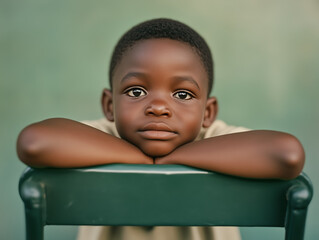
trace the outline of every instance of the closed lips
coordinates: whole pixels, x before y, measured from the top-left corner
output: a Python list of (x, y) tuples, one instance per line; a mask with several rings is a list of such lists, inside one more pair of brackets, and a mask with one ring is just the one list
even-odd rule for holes
[(144, 126), (138, 132), (143, 138), (153, 140), (168, 140), (173, 138), (178, 134), (170, 128), (167, 124), (163, 123), (149, 123)]
[(164, 131), (171, 132), (175, 133), (176, 132), (172, 130), (167, 124), (163, 123), (149, 123), (145, 125), (144, 125), (140, 131)]

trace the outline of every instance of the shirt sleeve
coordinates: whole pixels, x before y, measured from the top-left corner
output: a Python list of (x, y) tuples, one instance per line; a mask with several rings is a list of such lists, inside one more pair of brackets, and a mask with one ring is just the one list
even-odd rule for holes
[(81, 123), (85, 124), (92, 127), (114, 136), (119, 137), (119, 135), (118, 133), (114, 122), (111, 122), (104, 118), (100, 118), (102, 119), (94, 120), (89, 120), (81, 121)]
[(208, 128), (202, 128), (200, 133), (196, 140), (198, 140), (213, 137), (228, 134), (242, 132), (248, 131), (252, 130), (244, 127), (240, 127), (231, 125), (227, 125), (224, 121), (219, 120), (215, 120), (212, 125)]

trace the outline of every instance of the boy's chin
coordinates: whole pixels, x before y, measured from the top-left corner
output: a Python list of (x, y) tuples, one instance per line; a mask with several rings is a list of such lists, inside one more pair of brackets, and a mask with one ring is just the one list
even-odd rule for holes
[(144, 152), (144, 154), (148, 155), (148, 156), (153, 158), (166, 156), (167, 155), (173, 151), (174, 151), (175, 148), (170, 147), (160, 146), (156, 145), (158, 146), (145, 146), (140, 149)]

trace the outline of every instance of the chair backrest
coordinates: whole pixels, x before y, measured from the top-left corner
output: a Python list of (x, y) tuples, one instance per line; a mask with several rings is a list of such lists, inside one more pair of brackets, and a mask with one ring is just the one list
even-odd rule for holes
[(21, 197), (25, 205), (27, 240), (38, 240), (43, 239), (43, 226), (48, 225), (97, 225), (150, 226), (271, 226), (284, 227), (286, 231), (286, 240), (303, 239), (307, 209), (312, 197), (312, 186), (308, 177), (304, 173), (292, 180), (287, 181), (279, 180), (255, 180), (228, 176), (212, 172), (179, 165), (138, 165), (114, 164), (87, 168), (69, 169), (37, 169), (27, 168), (21, 177), (19, 187)]

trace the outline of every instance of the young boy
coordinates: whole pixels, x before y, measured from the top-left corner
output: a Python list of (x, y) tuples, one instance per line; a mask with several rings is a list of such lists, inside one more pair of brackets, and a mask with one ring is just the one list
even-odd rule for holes
[[(119, 41), (114, 50), (111, 60), (109, 75), (111, 90), (105, 89), (102, 96), (102, 106), (106, 119), (82, 123), (66, 119), (49, 119), (26, 127), (19, 135), (17, 149), (21, 161), (33, 167), (79, 167), (102, 164), (120, 163), (143, 164), (182, 164), (243, 177), (290, 179), (295, 177), (301, 172), (304, 162), (304, 151), (299, 141), (294, 137), (286, 133), (271, 131), (249, 131), (244, 128), (229, 126), (216, 118), (218, 107), (216, 97), (209, 97), (213, 82), (213, 64), (210, 50), (203, 38), (191, 28), (179, 22), (168, 19), (156, 19), (139, 24), (128, 31)], [(236, 228), (186, 227), (81, 227), (78, 239), (140, 239), (240, 239)]]

